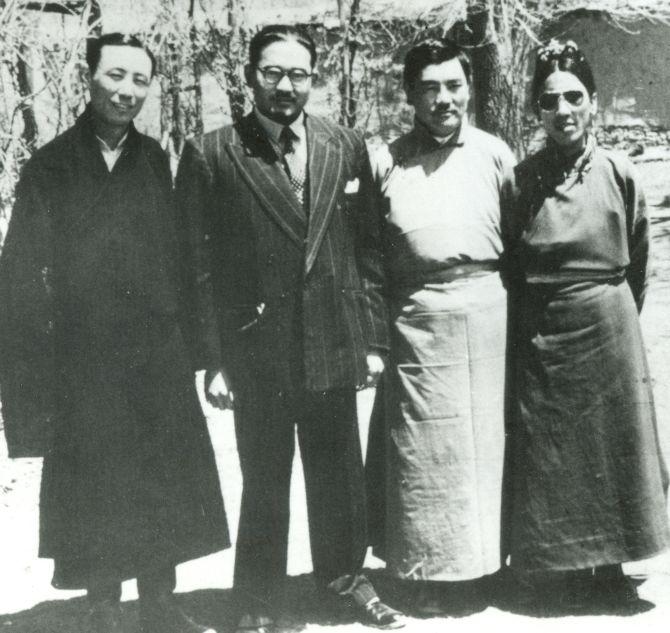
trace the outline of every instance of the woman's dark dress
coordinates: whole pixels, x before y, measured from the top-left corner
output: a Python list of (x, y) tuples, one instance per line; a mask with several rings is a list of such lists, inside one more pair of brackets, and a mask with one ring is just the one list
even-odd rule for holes
[(652, 556), (669, 545), (666, 505), (667, 473), (659, 448), (651, 387), (638, 316), (643, 300), (648, 265), (649, 233), (644, 201), (636, 183), (631, 164), (625, 158), (596, 147), (592, 139), (579, 159), (569, 162), (551, 145), (517, 166), (519, 197), (517, 214), (508, 230), (518, 237), (510, 255), (512, 284), (510, 293), (517, 407), (512, 426), (511, 564), (527, 570), (568, 570), (618, 563)]

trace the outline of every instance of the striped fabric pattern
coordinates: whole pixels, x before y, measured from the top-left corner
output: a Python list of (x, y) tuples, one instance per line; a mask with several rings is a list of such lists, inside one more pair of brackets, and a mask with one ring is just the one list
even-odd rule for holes
[[(322, 390), (363, 384), (366, 372), (365, 356), (370, 349), (388, 349), (388, 316), (383, 294), (384, 275), (381, 254), (381, 217), (373, 193), (369, 159), (364, 141), (358, 133), (310, 114), (306, 118), (308, 150), (307, 181), (307, 215), (295, 194), (282, 163), (253, 114), (236, 124), (216, 130), (186, 143), (177, 178), (177, 192), (188, 226), (200, 226), (209, 239), (203, 243), (210, 253), (196, 262), (201, 266), (210, 258), (210, 268), (199, 271), (202, 282), (197, 302), (203, 315), (218, 314), (226, 363), (226, 350), (239, 350), (228, 353), (229, 359), (239, 352), (239, 362), (260, 367), (281, 386), (296, 359), (292, 350), (302, 350), (299, 354), (307, 389)], [(247, 316), (261, 304), (265, 307), (257, 326), (240, 332), (237, 328), (254, 319)], [(345, 196), (345, 188), (359, 190)], [(214, 302), (214, 311), (206, 306)]]
[(305, 202), (306, 168), (296, 153), (294, 143), (298, 138), (289, 126), (285, 126), (280, 137), (283, 147), (283, 157), (290, 184), (300, 203), (304, 206)]

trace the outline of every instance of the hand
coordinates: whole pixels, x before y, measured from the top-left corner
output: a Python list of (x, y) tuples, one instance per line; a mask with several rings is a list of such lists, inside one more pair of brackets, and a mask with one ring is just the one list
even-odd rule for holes
[(221, 370), (207, 370), (205, 374), (204, 388), (207, 401), (214, 407), (221, 410), (229, 409), (233, 408), (234, 399), (233, 394), (228, 387), (226, 380)]
[(377, 352), (369, 352), (366, 358), (367, 364), (366, 388), (371, 388), (376, 386), (385, 368), (385, 362), (383, 357)]

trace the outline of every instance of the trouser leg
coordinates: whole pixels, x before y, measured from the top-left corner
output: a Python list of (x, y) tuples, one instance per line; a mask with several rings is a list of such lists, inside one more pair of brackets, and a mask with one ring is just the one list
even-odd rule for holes
[(87, 584), (87, 596), (89, 603), (89, 609), (82, 621), (83, 630), (89, 633), (121, 633), (121, 610), (120, 606), (121, 588), (121, 580), (111, 569), (99, 568), (90, 572)]
[(176, 573), (174, 565), (161, 565), (161, 566), (145, 570), (139, 573), (137, 579), (137, 587), (140, 600), (156, 598), (160, 596), (168, 595), (173, 593), (176, 587)]
[(119, 602), (121, 597), (122, 585), (122, 581), (120, 576), (117, 571), (108, 565), (100, 565), (93, 569), (89, 570), (88, 574), (87, 589), (87, 595), (88, 599), (91, 603), (106, 602)]
[(236, 599), (242, 610), (267, 612), (271, 607), (275, 592), (283, 580), (286, 572), (289, 522), (291, 470), (294, 452), (294, 430), (291, 410), (287, 397), (269, 389), (258, 389), (253, 397), (236, 399), (236, 433), (243, 480), (243, 488), (237, 541), (234, 580)]
[(141, 633), (215, 633), (213, 629), (194, 620), (182, 610), (174, 593), (176, 586), (176, 573), (174, 565), (164, 563), (141, 570), (137, 578), (137, 583), (139, 598), (139, 621)]
[(298, 434), (304, 470), (311, 546), (315, 578), (323, 585), (331, 584), (331, 589), (339, 593), (360, 592), (370, 599), (376, 595), (369, 582), (357, 579), (363, 564), (367, 546), (365, 484), (357, 417), (355, 390), (304, 393), (305, 402), (304, 413), (298, 421)]
[(103, 583), (98, 583), (92, 582), (87, 588), (87, 597), (90, 603), (94, 604), (104, 602), (117, 603), (120, 601), (121, 593), (121, 582), (116, 582), (108, 581)]

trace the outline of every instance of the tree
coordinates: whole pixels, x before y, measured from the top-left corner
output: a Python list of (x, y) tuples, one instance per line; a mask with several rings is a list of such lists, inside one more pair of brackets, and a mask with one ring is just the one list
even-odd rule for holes
[(244, 115), (246, 102), (246, 94), (242, 78), (241, 69), (246, 56), (243, 26), (243, 6), (240, 0), (227, 0), (229, 30), (224, 39), (225, 55), (228, 62), (224, 67), (226, 83), (226, 92), (228, 97), (231, 115), (236, 122)]
[[(100, 26), (100, 12), (97, 0), (86, 0), (51, 2), (23, 2), (19, 0), (0, 0), (0, 246), (6, 231), (9, 209), (13, 200), (14, 188), (20, 168), (29, 157), (40, 141), (46, 140), (70, 124), (83, 99), (81, 83), (72, 81), (72, 75), (82, 75), (82, 42)], [(68, 35), (46, 37), (44, 31), (38, 28), (40, 20), (46, 17), (62, 27), (60, 16), (67, 16), (72, 28)], [(49, 115), (45, 117), (44, 106), (49, 103)]]
[(526, 133), (527, 128), (524, 124), (526, 80), (526, 67), (530, 49), (539, 40), (536, 31), (540, 22), (535, 14), (528, 8), (529, 2), (519, 2), (515, 0), (468, 0), (466, 19), (454, 28), (456, 39), (470, 48), (473, 72), (473, 86), (475, 98), (475, 117), (477, 126), (502, 138), (519, 153), (526, 149), (527, 142)]
[(354, 66), (358, 45), (356, 34), (359, 19), (360, 5), (360, 0), (338, 0), (338, 17), (340, 21), (341, 35), (340, 49), (341, 53), (341, 71), (340, 89), (341, 95), (340, 122), (349, 127), (355, 127), (357, 114), (357, 104), (354, 95), (355, 91), (354, 78)]
[(457, 25), (456, 30), (472, 48), (473, 76), (477, 126), (502, 138), (521, 155), (527, 150), (529, 128), (525, 120), (527, 111), (525, 98), (528, 66), (531, 50), (546, 38), (548, 32), (560, 19), (570, 15), (580, 16), (587, 12), (600, 12), (623, 30), (632, 22), (643, 20), (667, 23), (670, 17), (670, 2), (663, 0), (652, 2), (645, 0), (601, 0), (590, 2), (571, 0), (468, 0), (467, 18), (464, 24)]

